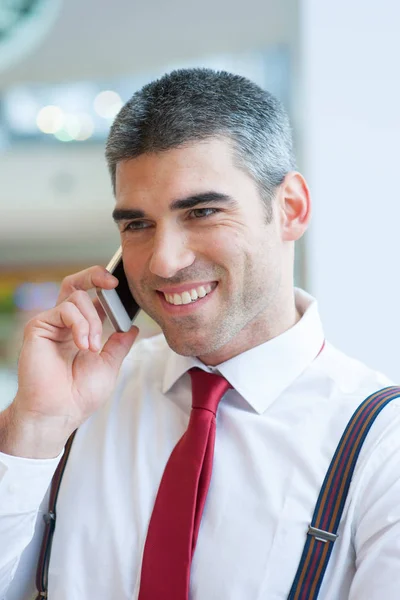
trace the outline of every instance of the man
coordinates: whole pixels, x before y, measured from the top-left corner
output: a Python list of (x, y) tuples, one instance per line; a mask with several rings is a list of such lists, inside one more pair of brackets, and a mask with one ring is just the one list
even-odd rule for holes
[[(310, 194), (304, 178), (295, 169), (289, 123), (282, 106), (270, 95), (242, 77), (205, 70), (178, 70), (142, 88), (122, 109), (111, 128), (106, 153), (116, 199), (114, 217), (120, 232), (125, 272), (138, 304), (161, 326), (164, 335), (133, 345), (138, 329), (112, 335), (101, 350), (102, 321), (87, 292), (93, 287), (114, 288), (117, 281), (98, 266), (65, 278), (56, 307), (35, 317), (27, 326), (19, 361), (19, 389), (13, 404), (2, 414), (0, 451), (0, 598), (26, 600), (34, 594), (34, 576), (48, 500), (47, 489), (68, 437), (77, 429), (57, 500), (57, 518), (49, 569), (49, 598), (58, 600), (155, 598), (153, 600), (287, 599), (297, 570), (322, 482), (341, 436), (353, 412), (365, 398), (390, 382), (325, 342), (315, 300), (293, 286), (294, 242), (302, 236), (310, 220)], [(380, 413), (361, 450), (329, 565), (318, 596), (324, 600), (393, 600), (398, 598), (400, 546), (400, 467), (399, 402), (395, 399)], [(186, 496), (193, 495), (187, 469), (195, 449), (192, 426), (200, 414), (210, 433), (203, 446), (204, 462), (198, 472), (192, 531), (186, 533)], [(199, 378), (227, 383), (217, 409), (202, 409), (195, 404)], [(189, 534), (190, 554), (181, 560), (175, 548)], [(175, 579), (190, 587), (188, 592), (174, 592)]]

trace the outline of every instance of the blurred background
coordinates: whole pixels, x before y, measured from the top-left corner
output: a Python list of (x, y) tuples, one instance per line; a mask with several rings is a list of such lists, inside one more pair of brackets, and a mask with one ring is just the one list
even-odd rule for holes
[[(398, 63), (400, 52), (400, 4), (395, 1), (337, 0), (333, 4), (316, 0), (204, 0), (196, 4), (179, 0), (112, 0), (0, 0), (0, 408), (10, 402), (16, 390), (16, 369), (24, 324), (36, 313), (54, 305), (61, 279), (66, 275), (94, 264), (106, 264), (118, 246), (118, 234), (111, 217), (114, 202), (104, 156), (104, 145), (111, 122), (123, 103), (143, 84), (176, 67), (205, 66), (243, 74), (282, 99), (292, 119), (299, 168), (309, 181), (314, 203), (313, 225), (296, 250), (296, 283), (317, 296), (328, 339), (344, 350), (395, 379), (400, 380), (398, 295), (399, 218), (398, 169), (400, 122), (400, 79)], [(141, 316), (142, 336), (156, 332), (153, 322)]]

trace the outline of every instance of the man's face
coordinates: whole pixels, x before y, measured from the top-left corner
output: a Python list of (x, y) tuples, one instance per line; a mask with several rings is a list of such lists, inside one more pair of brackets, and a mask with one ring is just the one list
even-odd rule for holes
[(282, 274), (282, 244), (279, 228), (279, 218), (274, 217), (270, 224), (266, 223), (265, 209), (257, 187), (252, 178), (234, 164), (232, 149), (226, 141), (215, 139), (159, 153), (146, 154), (118, 164), (116, 178), (116, 218), (120, 232), (125, 271), (132, 291), (141, 307), (160, 325), (170, 346), (179, 354), (198, 356), (210, 364), (216, 364), (264, 340), (262, 336), (279, 303)]

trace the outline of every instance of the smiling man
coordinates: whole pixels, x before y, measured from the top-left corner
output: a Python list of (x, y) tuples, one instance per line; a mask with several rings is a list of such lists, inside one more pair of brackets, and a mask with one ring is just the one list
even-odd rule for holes
[[(28, 322), (19, 361), (19, 385), (16, 399), (0, 417), (0, 597), (12, 600), (48, 597), (52, 600), (262, 600), (345, 600), (398, 600), (400, 540), (400, 434), (398, 388), (392, 388), (387, 378), (346, 356), (325, 341), (316, 301), (293, 284), (294, 244), (304, 233), (310, 220), (310, 194), (303, 176), (295, 169), (290, 128), (284, 109), (275, 98), (241, 76), (201, 69), (175, 71), (144, 87), (122, 108), (111, 129), (105, 150), (116, 200), (113, 216), (120, 232), (125, 274), (136, 301), (160, 326), (163, 334), (133, 345), (138, 329), (113, 334), (101, 349), (102, 321), (87, 291), (96, 286), (112, 290), (118, 282), (98, 265), (64, 279), (57, 305)], [(352, 415), (367, 396), (373, 396), (346, 434), (340, 451), (334, 453)], [(319, 496), (332, 457), (336, 467)], [(41, 552), (43, 515), (47, 524)], [(48, 488), (56, 468), (50, 500)], [(339, 494), (349, 486), (347, 498)]]

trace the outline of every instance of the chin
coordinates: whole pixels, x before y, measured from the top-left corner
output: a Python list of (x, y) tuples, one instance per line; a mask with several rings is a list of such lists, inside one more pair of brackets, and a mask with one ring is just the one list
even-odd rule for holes
[(222, 339), (212, 335), (205, 336), (203, 331), (202, 335), (198, 334), (186, 335), (179, 335), (178, 331), (170, 335), (168, 331), (164, 331), (164, 335), (169, 346), (176, 353), (183, 356), (204, 357), (219, 351), (224, 346), (228, 340)]
[(164, 331), (164, 335), (169, 346), (173, 351), (180, 355), (185, 356), (193, 356), (195, 357), (206, 354), (210, 351), (210, 343), (204, 340), (196, 339), (195, 335), (189, 339), (185, 339), (176, 335), (168, 335), (168, 332)]
[(191, 356), (196, 357), (204, 353), (204, 345), (200, 344), (196, 344), (194, 341), (190, 342), (178, 341), (174, 339), (171, 339), (167, 336), (165, 336), (168, 344), (171, 349), (176, 353), (183, 356)]

